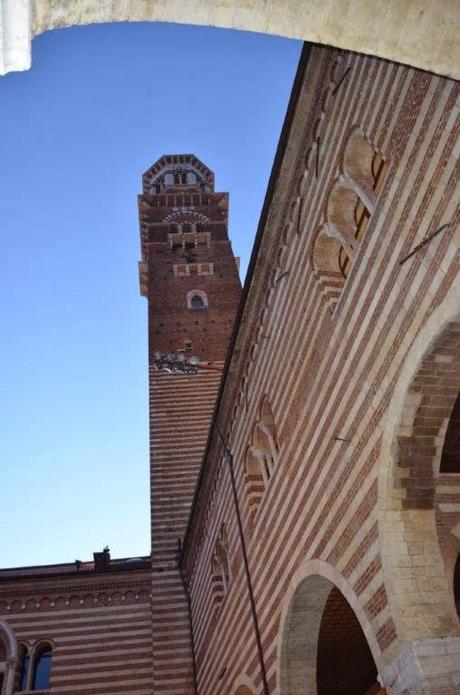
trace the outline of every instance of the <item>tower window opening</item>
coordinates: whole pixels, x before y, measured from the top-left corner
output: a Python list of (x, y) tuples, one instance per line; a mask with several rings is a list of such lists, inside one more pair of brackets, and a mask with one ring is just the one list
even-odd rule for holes
[(204, 308), (204, 303), (202, 298), (198, 295), (194, 295), (192, 298), (191, 303), (192, 308)]
[(187, 295), (187, 307), (190, 309), (204, 309), (208, 307), (208, 303), (206, 294), (201, 290), (191, 290)]
[(174, 175), (174, 184), (179, 185), (183, 185), (187, 183), (187, 180), (186, 173), (182, 172), (175, 172)]

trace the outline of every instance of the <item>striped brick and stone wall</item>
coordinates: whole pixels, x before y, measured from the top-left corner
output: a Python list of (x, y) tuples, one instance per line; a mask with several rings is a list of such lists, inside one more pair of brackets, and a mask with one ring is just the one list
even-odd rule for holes
[[(453, 600), (454, 560), (460, 548), (458, 524), (458, 473), (439, 473), (440, 455), (458, 387), (455, 365), (459, 359), (458, 328), (458, 165), (455, 150), (458, 134), (458, 85), (452, 81), (397, 64), (327, 48), (309, 47), (304, 52), (258, 234), (239, 331), (216, 418), (233, 459), (244, 541), (239, 533), (231, 485), (229, 456), (213, 429), (181, 560), (190, 587), (199, 694), (237, 693), (300, 695), (310, 683), (311, 692), (333, 693), (454, 693), (460, 686), (460, 628)], [(229, 576), (217, 606), (214, 599), (215, 571), (212, 559), (224, 526)], [(274, 420), (261, 426), (263, 405), (268, 399)], [(250, 587), (243, 568), (246, 547)]]
[(181, 575), (178, 569), (178, 541), (183, 538), (215, 402), (221, 376), (221, 371), (201, 371), (195, 375), (152, 372), (150, 386), (152, 545), (152, 614), (155, 693), (194, 693), (191, 629), (187, 597)]

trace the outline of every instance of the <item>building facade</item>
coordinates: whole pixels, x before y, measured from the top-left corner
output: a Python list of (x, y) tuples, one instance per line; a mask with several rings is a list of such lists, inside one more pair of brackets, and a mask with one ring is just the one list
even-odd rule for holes
[[(144, 175), (139, 205), (142, 257), (140, 265), (141, 293), (148, 299), (152, 538), (152, 558), (111, 562), (106, 553), (81, 567), (35, 568), (0, 573), (0, 616), (2, 695), (36, 690), (34, 671), (51, 656), (50, 678), (44, 693), (192, 695), (392, 695), (460, 692), (459, 560), (460, 540), (460, 367), (460, 296), (458, 284), (458, 84), (449, 79), (372, 57), (307, 44), (303, 52), (270, 181), (243, 294), (227, 231), (228, 195), (215, 192), (213, 173), (193, 155), (162, 156)], [(25, 654), (30, 656), (28, 676), (21, 682)]]
[(114, 560), (106, 553), (95, 553), (95, 561), (88, 562), (0, 571), (0, 671), (1, 695), (23, 692), (56, 693), (63, 695), (70, 693), (150, 693), (153, 674), (151, 603), (151, 568), (150, 557)]

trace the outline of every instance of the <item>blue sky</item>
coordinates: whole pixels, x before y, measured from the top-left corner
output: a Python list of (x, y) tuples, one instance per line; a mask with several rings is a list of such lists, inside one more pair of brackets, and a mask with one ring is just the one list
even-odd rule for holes
[(108, 543), (114, 557), (149, 553), (149, 527), (146, 303), (138, 291), (139, 238), (136, 202), (143, 172), (163, 153), (193, 152), (216, 172), (216, 190), (230, 191), (230, 232), (234, 249), (246, 268), (301, 47), (299, 42), (267, 36), (207, 28), (156, 24), (114, 24), (53, 31), (33, 40), (33, 70), (0, 77), (0, 220), (1, 325), (0, 365), (0, 567), (85, 560)]

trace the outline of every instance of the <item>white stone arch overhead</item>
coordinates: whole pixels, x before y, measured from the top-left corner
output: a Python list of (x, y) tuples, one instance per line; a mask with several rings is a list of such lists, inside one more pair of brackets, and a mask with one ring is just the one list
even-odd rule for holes
[(194, 24), (246, 30), (284, 36), (374, 55), (453, 77), (460, 78), (460, 43), (458, 37), (460, 6), (455, 0), (396, 0), (391, 3), (370, 2), (365, 5), (359, 0), (351, 0), (344, 6), (343, 0), (334, 0), (320, 4), (311, 0), (264, 0), (229, 0), (224, 3), (220, 0), (165, 0), (160, 3), (155, 0), (107, 0), (103, 2), (89, 2), (80, 0), (0, 0), (0, 74), (29, 68), (31, 64), (31, 39), (49, 29), (95, 23), (122, 21), (156, 21)]

